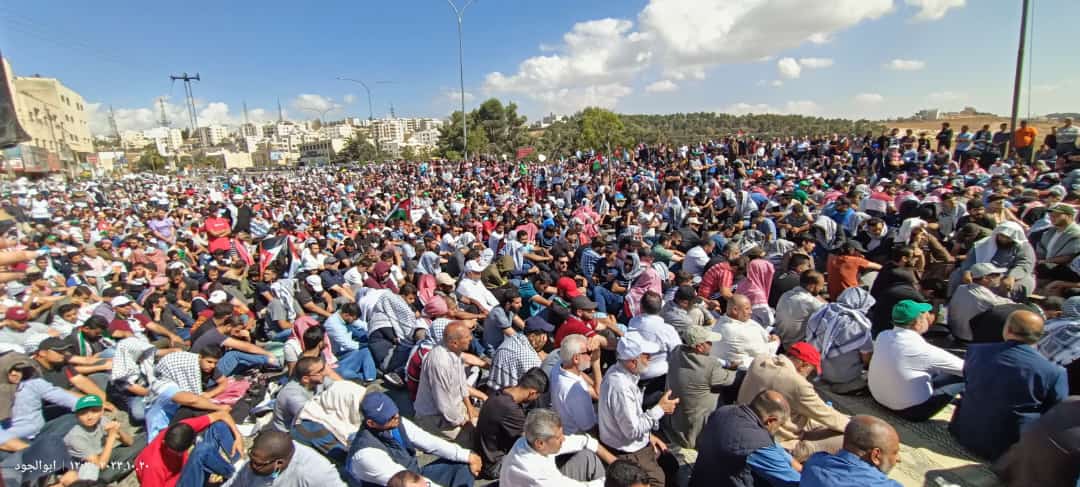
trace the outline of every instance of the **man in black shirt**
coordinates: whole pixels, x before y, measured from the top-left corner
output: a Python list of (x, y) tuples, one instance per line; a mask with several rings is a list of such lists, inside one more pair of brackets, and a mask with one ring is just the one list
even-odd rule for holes
[(948, 122), (942, 122), (942, 128), (936, 136), (937, 146), (938, 150), (943, 147), (947, 150), (951, 150), (954, 133)]
[(788, 269), (783, 273), (775, 276), (771, 286), (769, 297), (769, 307), (775, 309), (782, 295), (788, 291), (800, 285), (800, 277), (803, 272), (813, 269), (811, 257), (803, 254), (793, 254), (788, 262)]
[(525, 404), (533, 402), (548, 390), (548, 376), (538, 366), (525, 372), (516, 386), (508, 387), (491, 395), (480, 410), (477, 426), (477, 451), (483, 462), (480, 478), (494, 479), (499, 476), (502, 458), (511, 450), (516, 440), (523, 434), (526, 416)]
[[(49, 337), (42, 341), (32, 353), (35, 368), (42, 378), (53, 385), (73, 392), (79, 395), (96, 395), (103, 398), (107, 396), (100, 386), (86, 376), (76, 371), (74, 367), (67, 365), (67, 359), (73, 351), (72, 345), (64, 340), (56, 337)], [(111, 412), (116, 411), (116, 407), (109, 402), (105, 402), (104, 406), (106, 410)]]

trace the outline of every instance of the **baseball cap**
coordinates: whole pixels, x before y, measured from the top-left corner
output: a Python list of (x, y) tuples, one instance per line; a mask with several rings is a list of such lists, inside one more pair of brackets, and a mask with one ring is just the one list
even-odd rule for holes
[(5, 319), (16, 321), (25, 321), (29, 319), (28, 313), (23, 307), (16, 306), (7, 309), (5, 313)]
[(126, 296), (123, 295), (114, 297), (110, 302), (110, 305), (114, 308), (124, 306), (132, 303), (132, 300)]
[(62, 339), (55, 337), (49, 337), (41, 342), (38, 346), (38, 351), (48, 350), (61, 352), (72, 348), (72, 344)]
[(722, 335), (713, 331), (706, 327), (702, 326), (693, 325), (684, 329), (681, 334), (681, 338), (685, 345), (690, 346), (694, 346), (706, 342), (716, 342), (722, 340)]
[(305, 277), (305, 282), (311, 287), (313, 291), (319, 293), (323, 292), (322, 279), (317, 275), (313, 274)]
[(577, 310), (593, 310), (597, 309), (597, 303), (596, 303), (584, 296), (580, 296), (580, 295), (571, 299), (571, 309), (576, 311)]
[(974, 279), (980, 278), (994, 274), (1003, 274), (1008, 270), (1004, 268), (996, 266), (988, 262), (983, 263), (979, 263), (972, 266), (969, 271)]
[(629, 332), (619, 340), (616, 351), (618, 360), (629, 360), (634, 359), (643, 354), (654, 354), (660, 351), (659, 345), (646, 339), (639, 332)]
[(571, 277), (560, 277), (556, 283), (556, 287), (559, 293), (571, 298), (582, 296), (576, 282)]
[(811, 344), (804, 342), (797, 342), (787, 349), (786, 354), (791, 357), (799, 359), (807, 363), (814, 365), (818, 374), (822, 374), (821, 357), (819, 350)]
[(222, 290), (216, 290), (209, 295), (208, 301), (213, 304), (220, 304), (225, 302), (228, 300), (228, 296), (226, 292)]
[(525, 322), (525, 326), (524, 330), (526, 333), (537, 332), (541, 332), (550, 333), (554, 331), (555, 327), (541, 316), (537, 315), (529, 318)]
[(445, 272), (441, 272), (436, 275), (436, 280), (437, 284), (441, 285), (454, 286), (456, 283), (455, 279)]
[(892, 323), (903, 325), (911, 322), (917, 318), (921, 314), (931, 311), (933, 309), (932, 305), (911, 300), (902, 300), (893, 307), (891, 314)]
[(78, 412), (86, 409), (103, 407), (103, 401), (98, 395), (87, 395), (78, 399), (73, 409), (73, 412)]
[(1049, 212), (1059, 213), (1063, 213), (1073, 217), (1075, 217), (1077, 212), (1076, 208), (1072, 206), (1067, 204), (1059, 203), (1049, 208)]
[(371, 420), (378, 425), (386, 425), (393, 417), (399, 413), (398, 407), (389, 396), (382, 392), (371, 392), (364, 397), (361, 403), (361, 411), (364, 417)]

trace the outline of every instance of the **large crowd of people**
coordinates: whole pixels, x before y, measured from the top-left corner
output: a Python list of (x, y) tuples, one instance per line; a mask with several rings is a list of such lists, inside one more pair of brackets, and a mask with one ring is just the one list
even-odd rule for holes
[[(496, 159), (405, 161), (257, 172), (221, 172), (197, 177), (135, 174), (89, 182), (14, 179), (2, 183), (0, 338), (0, 460), (5, 485), (101, 485), (134, 475), (142, 486), (465, 486), (491, 479), (503, 486), (675, 486), (681, 450), (696, 450), (689, 486), (899, 486), (887, 474), (902, 460), (896, 422), (945, 417), (955, 441), (989, 464), (1008, 485), (1075, 486), (1080, 472), (1080, 415), (1069, 391), (1080, 391), (1080, 158), (1076, 127), (1068, 120), (1037, 147), (1035, 129), (954, 131), (946, 122), (939, 133), (766, 138), (742, 136), (690, 145), (645, 145), (542, 162)], [(844, 414), (828, 398), (858, 394), (879, 404), (880, 417)]]

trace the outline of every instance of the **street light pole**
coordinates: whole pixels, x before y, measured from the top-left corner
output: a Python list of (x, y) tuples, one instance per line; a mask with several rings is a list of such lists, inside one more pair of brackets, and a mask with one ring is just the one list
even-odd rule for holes
[(463, 71), (463, 36), (462, 31), (463, 17), (466, 9), (472, 4), (474, 0), (467, 0), (463, 7), (459, 10), (452, 0), (447, 0), (456, 15), (457, 20), (459, 47), (459, 82), (463, 132), (463, 149), (464, 159), (468, 161), (467, 136), (467, 115), (465, 109), (465, 97)]
[[(354, 82), (360, 84), (366, 91), (369, 108), (369, 122), (374, 122), (373, 112), (373, 108), (371, 91), (368, 85), (363, 81), (358, 79), (342, 77), (337, 77), (338, 80)], [(376, 160), (381, 159), (381, 145), (379, 141), (378, 134), (374, 134), (374, 143), (376, 150)], [(386, 82), (376, 82), (379, 83), (388, 83)]]

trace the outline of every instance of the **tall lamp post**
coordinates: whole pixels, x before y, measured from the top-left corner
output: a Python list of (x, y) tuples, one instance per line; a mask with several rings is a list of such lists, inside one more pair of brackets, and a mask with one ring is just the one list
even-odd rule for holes
[(452, 0), (447, 0), (456, 15), (458, 31), (459, 49), (459, 77), (463, 132), (463, 149), (464, 159), (468, 161), (467, 136), (467, 115), (465, 109), (465, 98), (463, 72), (463, 56), (462, 25), (465, 11), (475, 0), (467, 0), (463, 6), (459, 9)]
[[(367, 83), (359, 79), (343, 77), (338, 76), (337, 80), (353, 82), (361, 85), (365, 90), (367, 97), (369, 108), (369, 122), (374, 121), (373, 112), (372, 96), (371, 91)], [(378, 160), (381, 156), (380, 142), (379, 142), (377, 134), (375, 134), (374, 141), (376, 152), (376, 159)], [(392, 81), (376, 81), (376, 84), (388, 84), (393, 83)]]

